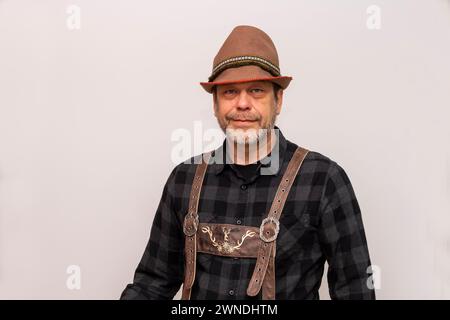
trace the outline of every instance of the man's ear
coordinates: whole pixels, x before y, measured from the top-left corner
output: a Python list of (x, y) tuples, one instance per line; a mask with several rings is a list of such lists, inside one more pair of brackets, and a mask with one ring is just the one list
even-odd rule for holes
[(283, 95), (284, 91), (283, 89), (279, 89), (277, 93), (277, 98), (276, 113), (277, 115), (281, 113), (282, 106), (283, 100)]

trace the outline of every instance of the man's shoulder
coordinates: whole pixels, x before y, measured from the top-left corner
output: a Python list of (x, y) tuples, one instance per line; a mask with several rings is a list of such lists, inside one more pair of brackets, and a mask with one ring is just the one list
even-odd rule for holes
[(339, 162), (319, 152), (315, 151), (310, 151), (305, 159), (306, 165), (306, 171), (314, 172), (314, 174), (318, 174), (322, 176), (323, 179), (320, 179), (326, 184), (327, 182), (333, 185), (337, 188), (344, 185), (351, 185), (349, 174), (347, 172)]
[(198, 164), (202, 163), (202, 159), (207, 153), (206, 151), (205, 153), (199, 154), (191, 157), (183, 161), (178, 163), (172, 170), (170, 174), (168, 179), (170, 183), (177, 184), (183, 184), (193, 179)]
[(311, 170), (328, 172), (331, 169), (333, 169), (339, 166), (335, 160), (329, 156), (305, 146), (301, 145), (297, 145), (295, 142), (287, 141), (287, 145), (288, 151), (293, 154), (297, 147), (301, 147), (309, 151), (303, 161), (302, 167), (307, 167)]
[[(303, 146), (308, 152), (299, 171), (299, 175), (304, 177), (304, 179), (299, 179), (297, 183), (302, 184), (300, 185), (307, 184), (322, 187), (321, 197), (324, 196), (330, 196), (336, 190), (343, 187), (350, 191), (350, 196), (353, 191), (349, 177), (343, 167), (334, 159), (329, 156), (322, 153)], [(295, 144), (292, 145), (296, 148)]]

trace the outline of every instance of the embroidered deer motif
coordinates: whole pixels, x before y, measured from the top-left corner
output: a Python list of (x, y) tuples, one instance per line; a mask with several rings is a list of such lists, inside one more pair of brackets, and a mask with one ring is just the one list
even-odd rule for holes
[(234, 252), (236, 250), (240, 249), (246, 238), (255, 236), (256, 234), (257, 233), (249, 230), (248, 229), (244, 235), (242, 235), (241, 240), (238, 240), (236, 245), (232, 245), (229, 241), (228, 237), (230, 232), (230, 228), (224, 227), (222, 227), (222, 231), (224, 235), (224, 241), (222, 242), (218, 242), (213, 235), (213, 234), (209, 226), (205, 226), (207, 227), (202, 227), (202, 232), (204, 233), (208, 233), (213, 246), (216, 247), (219, 252), (230, 253)]

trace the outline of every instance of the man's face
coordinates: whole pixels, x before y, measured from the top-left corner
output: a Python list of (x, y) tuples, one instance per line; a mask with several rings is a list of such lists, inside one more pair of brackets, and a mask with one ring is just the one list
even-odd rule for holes
[(221, 128), (228, 135), (230, 131), (237, 132), (245, 139), (245, 143), (250, 143), (259, 138), (254, 136), (254, 132), (258, 133), (259, 129), (268, 129), (273, 128), (277, 115), (280, 113), (282, 104), (283, 90), (279, 90), (276, 100), (272, 83), (268, 81), (257, 81), (253, 82), (241, 83), (222, 85), (218, 85), (214, 97), (214, 112)]

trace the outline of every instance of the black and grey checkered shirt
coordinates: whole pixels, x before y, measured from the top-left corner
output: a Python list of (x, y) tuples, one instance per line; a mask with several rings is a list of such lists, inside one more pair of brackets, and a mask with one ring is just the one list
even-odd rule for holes
[[(329, 265), (328, 280), (331, 299), (375, 299), (374, 290), (368, 288), (370, 259), (360, 209), (350, 181), (343, 169), (336, 162), (317, 152), (310, 151), (306, 157), (289, 193), (280, 221), (280, 229), (276, 244), (276, 299), (317, 299), (326, 260)], [(133, 284), (127, 285), (120, 299), (172, 299), (180, 288), (184, 278), (184, 238), (182, 224), (188, 205), (191, 185), (197, 165), (182, 163), (174, 168), (167, 181), (154, 219), (149, 241), (135, 273)], [(297, 146), (284, 138), (279, 130), (280, 167), (270, 175), (261, 175), (259, 170), (251, 177), (246, 180), (235, 167), (225, 164), (212, 163), (208, 166), (200, 196), (198, 211), (200, 223), (236, 224), (259, 227), (269, 210), (282, 176)], [(261, 299), (261, 291), (257, 297), (247, 297), (246, 292), (256, 262), (255, 258), (232, 258), (197, 252), (197, 271), (190, 299)], [(225, 142), (218, 150), (225, 147)]]

